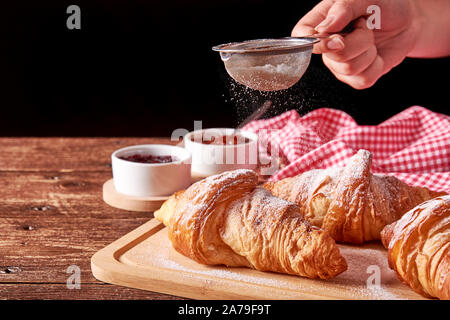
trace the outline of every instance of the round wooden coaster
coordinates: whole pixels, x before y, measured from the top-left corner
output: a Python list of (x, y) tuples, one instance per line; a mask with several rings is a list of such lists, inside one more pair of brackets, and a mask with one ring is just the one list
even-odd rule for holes
[(138, 197), (125, 195), (120, 193), (116, 191), (114, 185), (112, 178), (104, 183), (103, 188), (103, 200), (109, 205), (113, 207), (121, 209), (130, 211), (147, 212), (152, 212), (158, 210), (161, 206), (163, 202), (169, 198), (169, 196), (151, 197)]

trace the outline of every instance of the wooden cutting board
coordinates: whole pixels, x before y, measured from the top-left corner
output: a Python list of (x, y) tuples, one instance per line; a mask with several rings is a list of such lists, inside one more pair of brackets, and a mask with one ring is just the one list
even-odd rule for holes
[[(199, 264), (175, 251), (172, 247), (167, 234), (167, 228), (155, 219), (153, 219), (96, 253), (91, 260), (92, 273), (99, 281), (130, 287), (197, 299), (393, 299), (424, 299), (398, 280), (396, 274), (388, 266), (386, 251), (379, 243), (372, 243), (361, 246), (339, 245), (342, 254), (348, 262), (348, 270), (331, 280), (315, 280), (296, 276), (258, 271), (246, 268), (229, 268), (222, 266), (207, 266)], [(379, 271), (381, 285), (367, 287), (368, 278)]]

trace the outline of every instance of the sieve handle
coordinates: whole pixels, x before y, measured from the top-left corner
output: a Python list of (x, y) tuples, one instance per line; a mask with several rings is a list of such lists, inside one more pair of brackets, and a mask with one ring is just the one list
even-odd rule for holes
[(355, 20), (351, 22), (339, 32), (333, 33), (316, 33), (309, 36), (307, 37), (312, 37), (320, 39), (328, 38), (329, 37), (336, 34), (339, 35), (345, 36), (354, 31), (355, 27), (354, 28)]

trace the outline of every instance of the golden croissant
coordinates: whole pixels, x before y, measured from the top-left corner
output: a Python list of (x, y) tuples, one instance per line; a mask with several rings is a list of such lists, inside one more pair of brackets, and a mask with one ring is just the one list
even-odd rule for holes
[(257, 187), (257, 174), (250, 170), (236, 170), (209, 177), (194, 184), (184, 191), (178, 192), (171, 196), (154, 215), (168, 227), (168, 235), (175, 250), (199, 263), (210, 265), (243, 266), (263, 271), (270, 271), (323, 279), (331, 278), (346, 270), (347, 265), (334, 240), (325, 232), (319, 228), (310, 225), (301, 214), (298, 205), (275, 197), (265, 189)]
[(382, 242), (388, 250), (389, 266), (395, 270), (399, 278), (417, 292), (427, 297), (433, 297), (450, 300), (450, 196), (443, 196), (425, 202), (412, 209), (399, 220), (385, 227), (382, 232)]
[(330, 234), (336, 241), (354, 243), (362, 243), (367, 241), (380, 239), (380, 232), (387, 225), (399, 219), (402, 215), (415, 206), (420, 203), (443, 194), (419, 187), (412, 187), (392, 176), (375, 175), (371, 173), (371, 152), (364, 150), (359, 150), (348, 162), (344, 168), (315, 169), (293, 177), (264, 184), (265, 188), (271, 191), (273, 195), (298, 204), (306, 219), (314, 225), (322, 228)]

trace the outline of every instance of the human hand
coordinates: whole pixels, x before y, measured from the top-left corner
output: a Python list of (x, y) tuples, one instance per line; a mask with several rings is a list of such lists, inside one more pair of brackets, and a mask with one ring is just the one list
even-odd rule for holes
[[(317, 33), (338, 33), (354, 20), (354, 29), (351, 33), (344, 35), (334, 34), (316, 44), (312, 52), (322, 54), (323, 62), (338, 79), (356, 89), (364, 89), (370, 87), (382, 76), (404, 60), (404, 59), (413, 48), (420, 28), (420, 21), (417, 17), (416, 9), (412, 0), (323, 0), (299, 21), (292, 31), (293, 37), (305, 36)], [(376, 5), (380, 7), (381, 23), (380, 29), (369, 30), (366, 23), (367, 9), (370, 5)]]

